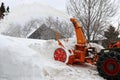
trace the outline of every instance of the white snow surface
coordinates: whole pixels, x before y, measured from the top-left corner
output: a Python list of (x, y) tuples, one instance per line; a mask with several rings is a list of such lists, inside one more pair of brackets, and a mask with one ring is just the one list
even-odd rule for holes
[[(0, 35), (0, 80), (104, 80), (103, 78), (99, 76), (95, 66), (88, 64), (73, 65), (69, 65), (69, 66), (64, 63), (57, 61), (54, 60), (53, 55), (55, 49), (59, 47), (57, 44), (58, 43), (54, 40), (36, 40), (30, 39), (18, 38), (6, 36)], [(73, 47), (75, 42), (75, 40), (73, 39), (69, 39), (68, 43), (64, 40), (62, 40), (66, 47), (69, 46), (68, 48)]]

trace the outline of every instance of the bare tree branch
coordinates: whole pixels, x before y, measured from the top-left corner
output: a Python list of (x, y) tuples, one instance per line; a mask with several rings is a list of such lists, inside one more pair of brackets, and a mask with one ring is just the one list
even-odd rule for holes
[(68, 0), (67, 5), (67, 10), (69, 14), (78, 19), (81, 23), (81, 25), (82, 25), (86, 36), (88, 40), (88, 41), (93, 40), (97, 38), (97, 35), (101, 34), (108, 24), (109, 23), (109, 19), (114, 16), (117, 10), (117, 7), (115, 7), (114, 2), (113, 0)]

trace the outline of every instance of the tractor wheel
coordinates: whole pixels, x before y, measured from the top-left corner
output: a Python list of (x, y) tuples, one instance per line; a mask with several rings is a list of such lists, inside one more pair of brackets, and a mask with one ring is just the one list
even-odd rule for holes
[(65, 50), (62, 48), (57, 48), (54, 53), (54, 59), (58, 61), (65, 62), (67, 58), (67, 56)]
[(115, 51), (111, 51), (107, 53), (102, 52), (104, 53), (101, 53), (101, 54), (98, 60), (97, 65), (97, 69), (99, 73), (99, 75), (108, 80), (120, 80), (120, 53)]

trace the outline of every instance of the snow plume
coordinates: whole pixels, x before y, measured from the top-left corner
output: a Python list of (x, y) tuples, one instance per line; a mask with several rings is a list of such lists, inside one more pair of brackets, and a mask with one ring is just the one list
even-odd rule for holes
[(14, 7), (14, 8), (11, 9), (10, 13), (6, 16), (5, 17), (2, 21), (1, 20), (0, 26), (2, 26), (2, 30), (4, 30), (4, 28), (8, 28), (11, 24), (14, 25), (24, 25), (28, 22), (35, 19), (39, 19), (42, 18), (44, 22), (44, 18), (51, 16), (56, 18), (57, 17), (58, 17), (64, 20), (68, 20), (69, 22), (69, 16), (65, 13), (54, 8), (47, 5), (44, 5), (39, 2), (40, 1), (37, 2), (38, 1), (31, 3), (24, 3)]

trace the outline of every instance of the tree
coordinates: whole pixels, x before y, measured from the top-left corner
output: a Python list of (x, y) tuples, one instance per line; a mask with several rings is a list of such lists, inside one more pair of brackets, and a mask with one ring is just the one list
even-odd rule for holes
[(9, 5), (6, 10), (8, 11), (6, 12), (10, 12), (9, 7)]
[(5, 7), (3, 2), (2, 1), (1, 6), (0, 8), (2, 13), (6, 12), (5, 11)]
[(118, 41), (119, 31), (114, 29), (116, 28), (110, 25), (108, 29), (106, 30), (108, 31), (104, 31), (104, 36), (106, 37), (106, 41), (105, 39), (103, 46), (106, 47), (111, 43)]
[(105, 26), (107, 26), (106, 22), (107, 23), (109, 22), (108, 20), (115, 15), (116, 11), (117, 8), (114, 6), (114, 2), (111, 0), (68, 0), (67, 5), (67, 12), (74, 17), (78, 19), (83, 27), (85, 34), (88, 40), (88, 41), (93, 40), (96, 38), (97, 38), (97, 36), (102, 34), (105, 28)]
[(4, 17), (5, 9), (4, 3), (2, 1), (0, 8), (0, 18), (3, 18)]
[(5, 15), (7, 15), (9, 12), (9, 6), (5, 9), (4, 3), (2, 1), (0, 8), (0, 19), (3, 19)]
[(5, 28), (7, 29), (3, 32), (2, 33), (2, 34), (16, 37), (24, 37), (24, 38), (28, 37), (31, 33), (31, 32), (35, 30), (43, 23), (41, 19), (35, 19), (28, 21), (25, 25), (15, 24), (10, 24), (8, 28)]
[(38, 27), (43, 23), (41, 19), (34, 19), (29, 21), (23, 26), (22, 31), (22, 36), (24, 37), (28, 37), (31, 33), (32, 31), (38, 29), (36, 28), (40, 28)]
[(56, 31), (61, 35), (67, 38), (71, 37), (73, 34), (73, 29), (74, 31), (73, 27), (70, 22), (68, 22), (64, 20), (62, 20), (57, 17), (56, 18), (54, 17), (50, 17), (52, 16), (49, 17), (45, 19), (46, 23), (47, 26), (55, 31)]
[[(63, 37), (67, 38), (72, 36), (74, 31), (73, 32), (73, 28), (72, 25), (68, 22), (64, 20), (53, 17), (49, 16), (51, 17), (43, 18), (45, 19), (41, 18), (37, 19), (33, 19), (29, 21), (25, 24), (23, 25), (17, 24), (13, 24), (9, 25), (9, 27), (4, 30), (5, 31), (1, 33), (3, 34), (16, 37), (29, 37), (32, 33), (38, 29), (39, 29), (40, 26), (42, 26), (42, 24), (45, 24), (47, 26), (47, 30), (42, 31), (42, 34), (47, 35), (43, 37), (50, 38), (48, 37), (52, 36), (50, 37), (55, 36), (50, 33), (53, 31), (55, 34), (57, 30), (57, 32), (62, 36), (65, 36)], [(43, 25), (42, 29), (44, 29), (44, 25)], [(36, 35), (40, 35), (38, 34), (36, 33)], [(49, 32), (50, 34), (46, 33)], [(48, 31), (49, 30), (51, 31)]]
[(22, 34), (21, 36), (22, 32), (22, 28), (21, 27), (23, 26), (19, 25), (12, 24), (3, 32), (2, 33), (2, 34), (15, 37), (22, 37)]

